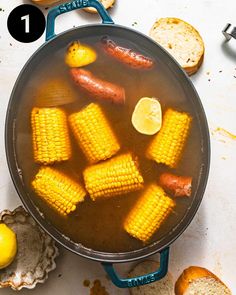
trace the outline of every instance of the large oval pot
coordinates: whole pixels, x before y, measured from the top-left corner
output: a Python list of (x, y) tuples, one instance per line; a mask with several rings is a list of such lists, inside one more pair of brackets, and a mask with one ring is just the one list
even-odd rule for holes
[[(152, 40), (146, 36), (134, 30), (114, 24), (112, 20), (102, 5), (96, 0), (79, 0), (61, 5), (50, 10), (47, 21), (47, 30), (46, 34), (47, 42), (36, 51), (23, 68), (16, 82), (12, 92), (7, 112), (5, 133), (6, 139), (6, 151), (9, 168), (13, 182), (20, 197), (25, 206), (41, 227), (59, 243), (69, 250), (81, 256), (101, 262), (115, 285), (122, 288), (135, 286), (149, 283), (160, 279), (166, 275), (168, 267), (169, 250), (169, 246), (176, 238), (180, 236), (187, 227), (193, 218), (201, 202), (204, 192), (208, 176), (210, 157), (209, 133), (205, 114), (199, 97), (191, 82), (183, 70), (167, 52)], [(24, 88), (24, 84), (30, 77), (32, 69), (43, 60), (45, 56), (53, 55), (54, 49), (60, 46), (66, 47), (69, 42), (87, 36), (93, 36), (99, 34), (107, 34), (109, 33), (114, 36), (125, 38), (152, 52), (166, 67), (172, 80), (179, 84), (183, 91), (194, 106), (195, 114), (201, 135), (201, 156), (202, 162), (196, 189), (193, 198), (191, 206), (179, 224), (169, 232), (160, 240), (156, 241), (149, 245), (135, 251), (120, 253), (105, 253), (92, 250), (77, 244), (68, 239), (59, 232), (50, 224), (42, 216), (31, 200), (22, 179), (21, 172), (18, 168), (16, 153), (15, 138), (15, 128), (20, 94)], [(55, 36), (54, 31), (55, 18), (61, 14), (76, 9), (84, 8), (91, 6), (97, 9), (103, 21), (102, 25), (95, 25), (83, 26), (69, 30), (59, 35)], [(135, 278), (121, 279), (116, 273), (113, 267), (113, 263), (128, 262), (145, 258), (156, 253), (160, 253), (160, 267), (156, 272)]]

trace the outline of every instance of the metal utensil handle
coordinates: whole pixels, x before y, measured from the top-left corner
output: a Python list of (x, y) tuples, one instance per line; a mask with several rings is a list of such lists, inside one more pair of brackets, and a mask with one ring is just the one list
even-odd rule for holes
[(166, 248), (160, 252), (160, 266), (158, 270), (154, 272), (144, 275), (133, 278), (124, 279), (119, 277), (115, 271), (115, 270), (112, 263), (102, 263), (103, 266), (105, 270), (115, 285), (120, 288), (130, 288), (151, 283), (157, 281), (161, 279), (166, 275), (168, 270), (169, 254), (169, 247)]
[(222, 32), (228, 42), (232, 37), (235, 39), (236, 39), (236, 27), (234, 27), (229, 23), (227, 23), (223, 30), (222, 31)]
[(47, 16), (46, 35), (46, 42), (54, 37), (55, 37), (55, 21), (56, 17), (64, 13), (70, 12), (70, 11), (84, 8), (89, 7), (93, 7), (97, 10), (99, 14), (102, 19), (102, 23), (107, 24), (114, 24), (113, 20), (111, 18), (102, 4), (97, 0), (75, 0), (70, 2), (69, 2), (55, 7), (50, 10)]

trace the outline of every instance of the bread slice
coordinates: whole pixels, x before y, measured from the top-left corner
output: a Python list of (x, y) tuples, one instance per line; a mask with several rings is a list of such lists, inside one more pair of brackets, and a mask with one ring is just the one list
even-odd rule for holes
[(192, 266), (186, 269), (185, 269), (178, 279), (175, 285), (175, 294), (178, 295), (232, 295), (231, 291), (225, 285), (219, 278), (208, 270), (207, 269), (195, 266)]
[(31, 0), (34, 4), (44, 6), (49, 6), (61, 1), (62, 0)]
[(180, 19), (176, 18), (166, 17), (168, 18), (162, 18), (155, 22), (150, 31), (150, 37), (167, 50), (177, 61), (186, 72), (190, 75), (194, 74), (198, 70), (201, 65), (203, 61), (204, 53), (204, 43), (198, 31), (192, 26), (186, 22)]
[[(105, 8), (106, 9), (107, 9), (113, 6), (115, 2), (115, 0), (99, 0), (103, 5)], [(85, 11), (91, 13), (97, 13), (97, 10), (96, 9), (92, 7), (87, 7), (89, 8), (84, 8)]]
[[(174, 287), (173, 280), (172, 276), (168, 273), (164, 278), (159, 281), (146, 285), (133, 288), (129, 289), (130, 294), (133, 295), (173, 295), (174, 293)], [(135, 277), (141, 275), (150, 273), (156, 271), (159, 267), (159, 263), (155, 261), (149, 260), (147, 260), (136, 265), (129, 273), (129, 277)]]

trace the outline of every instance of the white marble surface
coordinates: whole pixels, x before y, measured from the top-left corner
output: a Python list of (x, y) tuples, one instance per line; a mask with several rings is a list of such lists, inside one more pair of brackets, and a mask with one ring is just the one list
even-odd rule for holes
[[(158, 17), (172, 16), (179, 17), (193, 24), (201, 33), (206, 45), (205, 61), (201, 69), (192, 79), (200, 95), (208, 117), (211, 134), (212, 159), (209, 179), (203, 202), (195, 218), (184, 234), (171, 246), (170, 271), (176, 279), (184, 268), (190, 265), (199, 265), (208, 268), (221, 277), (232, 290), (233, 294), (236, 294), (235, 268), (236, 264), (236, 194), (235, 190), (236, 160), (236, 140), (230, 138), (223, 133), (214, 131), (218, 126), (236, 134), (236, 96), (236, 40), (232, 40), (225, 45), (221, 30), (227, 22), (236, 23), (236, 2), (232, 0), (201, 0), (197, 1), (183, 0), (149, 0), (143, 1), (127, 0), (117, 0), (117, 4), (110, 12), (115, 22), (130, 27), (136, 22), (135, 28), (147, 35), (153, 23)], [(0, 210), (7, 208), (12, 209), (21, 204), (10, 178), (6, 162), (4, 144), (4, 123), (6, 110), (11, 90), (22, 66), (36, 49), (44, 42), (44, 36), (36, 42), (29, 44), (20, 43), (11, 38), (7, 30), (6, 22), (7, 16), (12, 9), (24, 1), (18, 0), (0, 0), (0, 7), (5, 10), (0, 12), (0, 144)], [(89, 289), (83, 287), (83, 279), (93, 280), (99, 278), (106, 286), (110, 294), (128, 294), (128, 290), (119, 290), (108, 282), (101, 266), (97, 263), (87, 260), (61, 249), (61, 255), (57, 260), (57, 270), (51, 273), (47, 282), (43, 285), (38, 286), (34, 291), (21, 291), (22, 295), (32, 292), (36, 295), (43, 294), (56, 294), (60, 295), (69, 294), (89, 295)], [(68, 15), (62, 15), (56, 22), (58, 32), (76, 25), (98, 22), (100, 18), (81, 12), (73, 12)], [(124, 275), (131, 265), (118, 265), (118, 270)], [(14, 294), (12, 290), (0, 290), (0, 294), (7, 295)]]

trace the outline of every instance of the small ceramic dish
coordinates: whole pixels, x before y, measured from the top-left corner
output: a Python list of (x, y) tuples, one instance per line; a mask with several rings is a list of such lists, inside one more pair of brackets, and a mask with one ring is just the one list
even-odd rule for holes
[(33, 289), (37, 283), (44, 283), (48, 277), (49, 272), (56, 268), (55, 258), (57, 257), (59, 253), (58, 249), (55, 245), (55, 242), (39, 227), (31, 216), (20, 206), (13, 211), (5, 210), (0, 213), (0, 222), (2, 221), (14, 231), (17, 235), (18, 251), (15, 259), (12, 264), (0, 271), (0, 288), (9, 287), (15, 290), (20, 290), (23, 288)]

